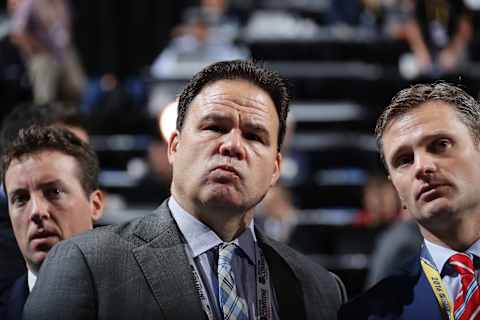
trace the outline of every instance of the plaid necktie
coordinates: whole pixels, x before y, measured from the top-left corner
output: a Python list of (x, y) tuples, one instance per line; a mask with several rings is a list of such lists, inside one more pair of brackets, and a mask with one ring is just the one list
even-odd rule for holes
[(480, 290), (478, 287), (478, 283), (475, 277), (475, 273), (472, 259), (469, 255), (461, 253), (452, 255), (449, 260), (450, 265), (459, 273), (461, 282), (461, 289), (456, 298), (455, 297), (454, 314), (455, 320), (469, 320), (480, 319)]
[(223, 243), (219, 248), (218, 272), (219, 290), (219, 296), (220, 306), (223, 312), (224, 320), (239, 320), (248, 319), (247, 305), (244, 299), (238, 296), (231, 264), (233, 255), (236, 248), (236, 245), (232, 243)]

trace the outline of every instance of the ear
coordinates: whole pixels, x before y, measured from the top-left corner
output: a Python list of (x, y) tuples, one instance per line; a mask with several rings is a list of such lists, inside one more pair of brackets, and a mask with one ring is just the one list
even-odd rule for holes
[(274, 186), (278, 180), (280, 176), (280, 167), (281, 169), (282, 156), (280, 152), (277, 152), (277, 153), (274, 165), (274, 169), (271, 180), (270, 186)]
[(90, 194), (90, 199), (91, 213), (93, 224), (101, 218), (103, 214), (104, 202), (104, 196), (103, 192), (97, 189)]
[(168, 160), (171, 166), (173, 164), (174, 156), (177, 151), (178, 143), (179, 143), (180, 133), (178, 130), (175, 130), (171, 135), (168, 141)]

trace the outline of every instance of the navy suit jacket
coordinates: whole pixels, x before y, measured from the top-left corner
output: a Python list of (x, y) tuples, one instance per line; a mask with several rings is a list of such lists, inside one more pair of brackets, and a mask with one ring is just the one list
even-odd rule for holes
[(9, 289), (5, 290), (0, 298), (0, 319), (5, 320), (22, 320), (22, 313), (24, 305), (28, 297), (29, 293), (27, 278), (26, 272), (24, 275), (17, 279)]
[(418, 256), (397, 273), (381, 281), (363, 294), (343, 305), (339, 312), (339, 320), (346, 319), (367, 319), (371, 320), (388, 319), (427, 319), (432, 320), (445, 318), (441, 312), (439, 303), (437, 301), (433, 290), (420, 265), (420, 256)]

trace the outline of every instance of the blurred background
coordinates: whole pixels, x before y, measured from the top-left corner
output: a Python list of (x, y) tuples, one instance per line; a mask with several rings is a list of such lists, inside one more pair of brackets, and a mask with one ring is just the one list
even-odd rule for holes
[(392, 256), (408, 256), (418, 250), (421, 239), (407, 212), (402, 211), (394, 189), (386, 177), (376, 149), (373, 131), (377, 116), (397, 91), (411, 84), (441, 79), (461, 85), (471, 95), (478, 97), (480, 86), (479, 0), (195, 0), (151, 0), (131, 1), (97, 0), (1, 0), (0, 5), (0, 116), (2, 120), (18, 105), (37, 105), (59, 101), (74, 108), (80, 115), (99, 156), (102, 170), (100, 181), (108, 200), (106, 212), (101, 224), (122, 222), (151, 212), (169, 195), (170, 169), (166, 156), (166, 139), (175, 125), (175, 99), (192, 75), (212, 62), (229, 59), (250, 58), (263, 62), (289, 80), (293, 96), (281, 181), (257, 208), (257, 222), (272, 237), (290, 244), (338, 274), (347, 285), (350, 296), (359, 293), (391, 270)]

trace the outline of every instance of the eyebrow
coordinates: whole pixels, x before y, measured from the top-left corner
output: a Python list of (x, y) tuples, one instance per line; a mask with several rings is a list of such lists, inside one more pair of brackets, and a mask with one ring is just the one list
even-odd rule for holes
[(25, 188), (17, 188), (9, 192), (7, 190), (8, 199), (10, 200), (11, 197), (17, 194), (22, 193), (28, 190)]
[[(60, 185), (60, 186), (64, 187), (66, 185), (59, 179), (55, 179), (50, 181), (44, 182), (38, 185), (39, 189), (44, 189), (42, 188), (48, 187)], [(23, 187), (19, 187), (15, 189), (8, 193), (12, 194), (13, 194), (24, 191), (29, 189)], [(6, 191), (8, 192), (8, 190)]]
[(207, 121), (218, 122), (222, 122), (231, 121), (230, 117), (223, 113), (222, 112), (214, 111), (215, 112), (210, 112), (201, 118), (201, 122)]
[(258, 134), (259, 134), (265, 137), (265, 138), (269, 138), (270, 137), (270, 133), (266, 128), (265, 126), (256, 122), (247, 122), (244, 126), (247, 130), (251, 130)]
[[(213, 111), (201, 118), (201, 122), (209, 122), (209, 121), (221, 123), (228, 123), (232, 122), (231, 117), (224, 113), (217, 111)], [(269, 137), (269, 132), (265, 126), (261, 124), (256, 121), (249, 120), (245, 120), (245, 122), (240, 126), (246, 129), (253, 131), (263, 136)]]

